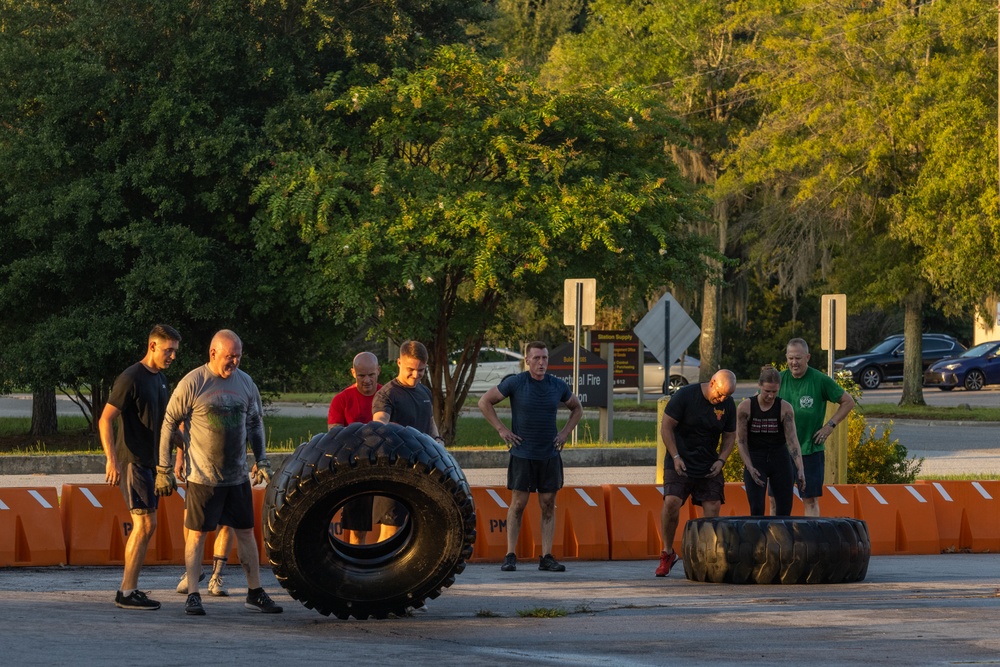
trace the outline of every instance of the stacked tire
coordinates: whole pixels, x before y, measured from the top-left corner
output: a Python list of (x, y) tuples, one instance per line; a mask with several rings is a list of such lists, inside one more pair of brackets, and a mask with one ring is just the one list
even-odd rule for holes
[[(323, 614), (342, 618), (387, 618), (390, 614), (403, 615), (439, 595), (464, 569), (475, 539), (475, 512), (469, 484), (454, 458), (436, 441), (412, 428), (375, 422), (332, 429), (303, 444), (282, 464), (265, 493), (263, 512), (263, 534), (267, 555), (277, 579), (293, 598)], [(394, 535), (375, 544), (354, 545), (337, 538), (331, 528), (338, 511), (349, 501), (365, 496), (378, 495), (397, 501), (405, 511), (407, 519)]]
[(869, 534), (864, 521), (849, 518), (803, 517), (719, 517), (690, 520), (683, 531), (682, 552), (684, 572), (689, 580), (703, 582), (745, 584), (825, 584), (859, 582), (865, 578), (871, 553)]

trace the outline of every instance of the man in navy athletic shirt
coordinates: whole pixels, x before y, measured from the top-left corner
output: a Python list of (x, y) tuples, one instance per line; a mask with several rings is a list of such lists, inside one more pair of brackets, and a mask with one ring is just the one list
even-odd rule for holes
[[(508, 377), (481, 397), (478, 404), (485, 418), (498, 432), (510, 449), (507, 486), (513, 493), (507, 516), (507, 551), (501, 571), (516, 571), (516, 546), (521, 526), (522, 516), (531, 492), (537, 492), (541, 515), (542, 554), (539, 564), (539, 570), (561, 572), (566, 568), (551, 555), (555, 529), (555, 501), (557, 492), (563, 485), (562, 447), (583, 415), (582, 405), (563, 380), (547, 374), (548, 352), (546, 343), (534, 341), (527, 345), (526, 357), (527, 371)], [(508, 429), (497, 415), (494, 405), (509, 396), (512, 414), (512, 428)], [(561, 430), (557, 428), (556, 419), (560, 403), (571, 410), (567, 423)]]

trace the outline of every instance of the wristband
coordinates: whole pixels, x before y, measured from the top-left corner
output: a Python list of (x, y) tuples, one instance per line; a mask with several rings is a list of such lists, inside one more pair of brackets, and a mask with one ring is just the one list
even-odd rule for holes
[(722, 458), (723, 457), (719, 457), (716, 459), (724, 464), (726, 463), (726, 459)]
[(680, 456), (678, 453), (677, 455), (673, 455), (673, 457), (672, 458), (676, 460), (676, 459), (680, 458)]

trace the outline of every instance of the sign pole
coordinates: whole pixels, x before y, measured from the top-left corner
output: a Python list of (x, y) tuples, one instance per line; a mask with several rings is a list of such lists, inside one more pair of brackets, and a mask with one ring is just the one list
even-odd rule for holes
[(670, 339), (671, 329), (670, 314), (671, 308), (669, 300), (665, 302), (664, 315), (664, 385), (662, 388), (664, 394), (669, 393), (670, 379), (670, 370), (672, 363)]
[(607, 382), (605, 386), (607, 394), (607, 408), (599, 408), (599, 417), (600, 441), (610, 443), (613, 439), (613, 426), (614, 410), (613, 406), (614, 372), (614, 343), (601, 343), (601, 356), (607, 360), (608, 376), (612, 381)]
[[(573, 394), (578, 396), (579, 390), (579, 345), (583, 314), (583, 282), (576, 282), (576, 313), (574, 327), (573, 373)], [(572, 434), (572, 446), (576, 446), (578, 437), (576, 426)]]
[(828, 347), (828, 373), (831, 378), (835, 377), (834, 367), (835, 357), (835, 350), (837, 349), (836, 330), (836, 299), (829, 299), (829, 339), (830, 343)]

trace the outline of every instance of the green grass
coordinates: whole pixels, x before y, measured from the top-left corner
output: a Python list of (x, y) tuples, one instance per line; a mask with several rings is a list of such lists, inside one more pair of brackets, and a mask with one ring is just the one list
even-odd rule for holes
[[(0, 453), (27, 454), (72, 453), (98, 453), (102, 451), (99, 438), (86, 432), (86, 421), (81, 417), (59, 417), (59, 434), (38, 442), (26, 435), (30, 429), (30, 418), (0, 418)], [(272, 415), (265, 418), (265, 430), (268, 450), (273, 451), (291, 451), (317, 434), (327, 431), (325, 417), (289, 417)], [(495, 430), (483, 418), (463, 417), (459, 419), (455, 448), (506, 447)], [(634, 447), (655, 446), (655, 422), (642, 422), (622, 419), (614, 422), (615, 439), (611, 446)], [(583, 419), (578, 427), (578, 447), (609, 446), (598, 441), (599, 420)], [(560, 427), (566, 420), (560, 420)]]
[(889, 403), (879, 403), (867, 404), (862, 401), (863, 412), (866, 417), (941, 420), (966, 421), (1000, 421), (1000, 408), (984, 407), (954, 407), (932, 406), (901, 406)]
[[(59, 432), (56, 436), (39, 441), (26, 435), (30, 429), (30, 417), (0, 418), (0, 453), (37, 454), (76, 452), (93, 453), (101, 451), (99, 437), (87, 432), (87, 421), (82, 417), (59, 417)], [(863, 405), (865, 416), (871, 418), (892, 418), (976, 421), (1000, 421), (1000, 408), (966, 408), (926, 406), (905, 408), (885, 403)], [(656, 443), (655, 422), (624, 419), (614, 419), (614, 440), (611, 444), (599, 442), (599, 419), (583, 419), (578, 428), (578, 447), (616, 446), (621, 447), (653, 447)], [(313, 436), (326, 430), (325, 417), (287, 417), (272, 415), (265, 418), (265, 427), (269, 450), (275, 451), (290, 451)], [(454, 448), (505, 448), (495, 430), (483, 419), (476, 417), (460, 417)], [(302, 403), (324, 403), (319, 394), (287, 394), (282, 398), (293, 397)], [(635, 407), (635, 401), (615, 401), (615, 409), (620, 411), (619, 402)], [(644, 403), (644, 409), (655, 410), (655, 401)], [(959, 479), (989, 479), (985, 477), (963, 476)], [(560, 427), (565, 423), (564, 419), (559, 421)]]
[[(332, 399), (332, 393), (285, 393), (273, 395), (272, 402), (320, 405), (328, 405)], [(656, 412), (657, 401), (647, 399), (638, 404), (636, 398), (633, 394), (630, 398), (615, 398), (613, 402), (615, 411), (648, 412)], [(479, 400), (479, 395), (469, 395), (464, 404), (465, 408), (476, 408)], [(498, 407), (509, 407), (509, 401), (505, 399), (496, 405)]]
[(326, 417), (286, 417), (273, 415), (265, 417), (264, 423), (268, 449), (274, 451), (288, 451), (293, 450), (303, 442), (307, 442), (316, 434), (325, 432), (327, 428)]

